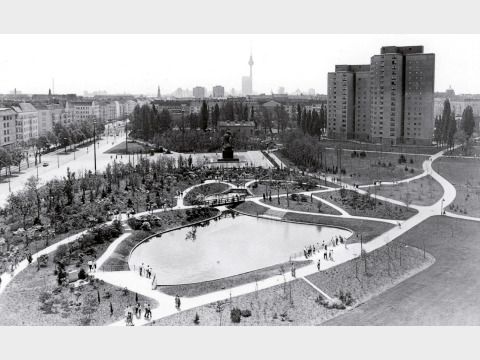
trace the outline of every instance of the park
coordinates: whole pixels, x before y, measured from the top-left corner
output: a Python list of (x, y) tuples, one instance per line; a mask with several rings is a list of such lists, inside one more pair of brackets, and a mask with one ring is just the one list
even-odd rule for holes
[[(297, 132), (245, 139), (228, 134), (209, 134), (216, 147), (207, 143), (205, 132), (176, 134), (178, 144), (164, 140), (168, 130), (154, 140), (136, 137), (134, 123), (122, 134), (103, 132), (87, 146), (41, 155), (48, 166), (24, 168), (1, 180), (0, 245), (0, 325), (137, 325), (305, 325), (478, 324), (478, 318), (469, 316), (464, 307), (476, 312), (476, 304), (464, 304), (469, 289), (454, 279), (476, 270), (480, 254), (471, 235), (480, 230), (478, 199), (478, 159), (462, 154), (463, 143), (420, 149), (413, 147), (387, 148), (316, 138)], [(436, 293), (443, 286), (450, 294), (438, 297), (433, 306), (418, 311), (418, 302), (432, 303), (428, 290), (420, 290), (418, 300), (404, 297), (415, 290), (415, 281), (421, 281)], [(315, 150), (295, 148), (299, 142), (315, 145)], [(448, 321), (440, 314), (456, 303)], [(479, 149), (473, 139), (468, 151), (473, 154)], [(390, 306), (400, 306), (401, 312), (387, 311)], [(198, 148), (193, 148), (192, 138), (198, 139)], [(449, 276), (443, 271), (455, 268)], [(480, 283), (474, 282), (469, 286), (480, 287)], [(469, 257), (468, 266), (461, 259)]]

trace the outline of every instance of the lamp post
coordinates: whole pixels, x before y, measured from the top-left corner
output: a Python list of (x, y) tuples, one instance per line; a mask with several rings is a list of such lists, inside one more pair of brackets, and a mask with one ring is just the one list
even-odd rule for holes
[(128, 154), (128, 137), (127, 133), (128, 135), (127, 128), (127, 118), (125, 121), (125, 135), (126, 151), (127, 156)]
[(94, 172), (96, 176), (96, 167), (97, 169), (96, 162), (96, 119), (94, 119), (93, 122), (93, 133), (94, 141), (93, 145), (94, 149)]

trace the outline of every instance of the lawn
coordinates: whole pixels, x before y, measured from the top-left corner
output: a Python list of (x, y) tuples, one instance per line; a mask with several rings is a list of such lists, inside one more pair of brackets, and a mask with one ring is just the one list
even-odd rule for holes
[(455, 186), (457, 193), (455, 200), (447, 209), (447, 211), (476, 217), (480, 217), (480, 161), (475, 159), (447, 158), (442, 157), (434, 162), (433, 166), (435, 170), (449, 181)]
[(396, 240), (415, 247), (422, 249), (425, 243), (426, 251), (435, 258), (435, 263), (430, 267), (365, 303), (361, 306), (328, 322), (332, 325), (407, 326), (480, 326), (480, 304), (477, 299), (480, 292), (480, 277), (476, 276), (480, 270), (480, 249), (478, 239), (480, 228), (480, 222), (450, 218), (446, 216), (435, 216), (428, 219), (404, 234)]
[(387, 245), (368, 254), (365, 259), (358, 258), (331, 268), (327, 270), (307, 276), (307, 279), (331, 296), (336, 296), (341, 292), (350, 292), (353, 299), (353, 306), (358, 305), (381, 293), (387, 289), (392, 287), (409, 277), (410, 277), (434, 263), (434, 258), (427, 253), (423, 256), (423, 250), (405, 245), (397, 241), (393, 241)]
[[(271, 193), (272, 198), (279, 194), (286, 194), (288, 189), (288, 193), (303, 192), (308, 191), (325, 189), (324, 187), (320, 186), (321, 182), (320, 180), (309, 177), (303, 177), (298, 181), (291, 181), (289, 182), (273, 180), (275, 181), (260, 180), (252, 184), (247, 188), (256, 196), (261, 196), (265, 194), (267, 196)], [(306, 183), (304, 184), (300, 184), (300, 181)]]
[(412, 204), (426, 206), (432, 205), (441, 199), (443, 194), (443, 187), (429, 175), (407, 183), (399, 183), (395, 185), (381, 185), (376, 187), (376, 194), (404, 202), (408, 202)]
[(342, 190), (333, 192), (321, 193), (316, 194), (317, 196), (333, 203), (341, 207), (351, 215), (371, 217), (388, 219), (403, 220), (407, 219), (416, 214), (417, 210), (393, 204), (380, 200), (376, 200), (367, 194), (360, 194), (355, 191), (342, 189)]
[(231, 208), (240, 212), (252, 215), (259, 215), (263, 214), (268, 211), (268, 208), (251, 201), (247, 201), (239, 204), (232, 205)]
[[(228, 288), (230, 288), (257, 281), (281, 274), (282, 268), (284, 272), (290, 271), (291, 265), (290, 261), (285, 263), (276, 265), (242, 274), (237, 275), (223, 279), (193, 284), (185, 285), (169, 286), (157, 287), (160, 291), (173, 296), (177, 294), (182, 297), (192, 297), (201, 295)], [(305, 261), (295, 261), (295, 265), (297, 269), (307, 265), (312, 261), (307, 260)]]
[(187, 193), (184, 198), (184, 205), (197, 205), (202, 204), (205, 196), (213, 195), (218, 194), (227, 190), (231, 187), (224, 183), (210, 183), (208, 184), (204, 184), (200, 186), (194, 188)]
[[(420, 155), (405, 155), (406, 163), (399, 164), (400, 155), (391, 153), (366, 153), (366, 157), (352, 157), (352, 152), (343, 151), (341, 158), (341, 168), (347, 172), (340, 177), (340, 169), (336, 176), (341, 178), (341, 180), (350, 184), (354, 184), (365, 185), (373, 183), (375, 180), (386, 181), (400, 180), (417, 175), (422, 172), (422, 164), (428, 157)], [(335, 150), (327, 150), (325, 157), (326, 166), (331, 169), (337, 166), (337, 154)]]
[[(135, 294), (129, 291), (125, 295), (123, 290), (102, 281), (96, 280), (71, 290), (69, 286), (58, 286), (54, 272), (55, 266), (49, 258), (48, 266), (37, 271), (36, 265), (32, 264), (22, 272), (9, 284), (0, 298), (0, 325), (4, 326), (21, 325), (35, 326), (70, 325), (78, 326), (93, 325), (105, 325), (123, 319), (126, 306), (135, 304)], [(154, 300), (138, 295), (140, 304), (150, 303), (152, 307), (156, 306)], [(110, 315), (110, 302), (113, 308), (113, 316)], [(100, 302), (97, 301), (100, 293)]]
[(305, 195), (290, 194), (288, 202), (286, 196), (280, 197), (272, 196), (272, 200), (261, 200), (263, 203), (277, 207), (298, 211), (327, 214), (341, 215), (338, 211), (333, 208), (322, 202)]

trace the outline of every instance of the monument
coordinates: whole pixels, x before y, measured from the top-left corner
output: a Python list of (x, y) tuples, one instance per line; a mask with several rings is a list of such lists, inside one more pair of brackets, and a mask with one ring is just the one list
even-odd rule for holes
[(233, 146), (231, 144), (231, 136), (232, 136), (231, 132), (227, 130), (224, 135), (223, 138), (222, 158), (217, 160), (220, 162), (238, 162), (239, 160), (238, 158), (234, 158)]

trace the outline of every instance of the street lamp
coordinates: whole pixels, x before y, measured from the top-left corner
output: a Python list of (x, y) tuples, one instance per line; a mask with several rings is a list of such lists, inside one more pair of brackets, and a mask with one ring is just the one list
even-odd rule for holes
[(93, 145), (94, 149), (94, 172), (96, 176), (96, 168), (97, 170), (96, 161), (96, 119), (94, 119), (93, 122), (93, 133), (94, 141)]

